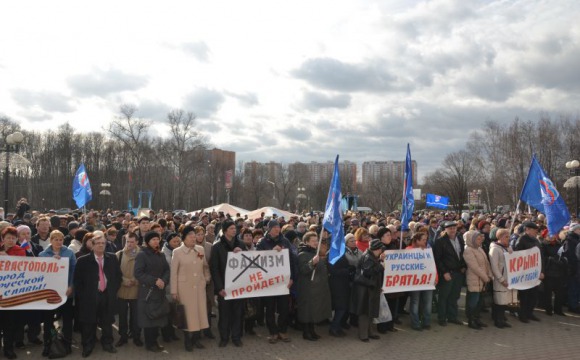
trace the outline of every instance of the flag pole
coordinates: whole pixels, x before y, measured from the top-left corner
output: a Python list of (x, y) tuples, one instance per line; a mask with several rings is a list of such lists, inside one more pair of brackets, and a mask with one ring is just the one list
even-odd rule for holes
[[(318, 256), (321, 248), (322, 240), (322, 236), (324, 231), (324, 227), (322, 223), (319, 225), (321, 226), (321, 230), (319, 236), (319, 242), (315, 256)], [(315, 265), (312, 273), (311, 280), (312, 282), (314, 279), (314, 278), (316, 270), (316, 265)]]
[(521, 200), (518, 200), (518, 202), (516, 206), (516, 210), (514, 215), (514, 219), (512, 219), (510, 226), (509, 233), (511, 236), (514, 226), (515, 221), (517, 218), (518, 213), (519, 215), (519, 210), (521, 202)]

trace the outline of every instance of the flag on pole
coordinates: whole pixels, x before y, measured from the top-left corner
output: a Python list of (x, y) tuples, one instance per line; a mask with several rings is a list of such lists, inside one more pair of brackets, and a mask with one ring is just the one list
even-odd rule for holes
[(404, 188), (402, 202), (401, 227), (402, 230), (409, 230), (408, 226), (409, 222), (412, 218), (414, 207), (413, 184), (412, 164), (411, 157), (410, 146), (411, 145), (407, 144), (407, 151), (405, 167), (404, 180)]
[(323, 220), (323, 227), (331, 233), (329, 257), (329, 264), (335, 264), (338, 260), (345, 252), (344, 229), (341, 208), (341, 202), (342, 198), (341, 193), (341, 184), (339, 176), (339, 171), (338, 162), (339, 156), (337, 155), (334, 166), (334, 170), (326, 204)]
[(449, 198), (438, 195), (432, 194), (427, 194), (426, 197), (426, 204), (428, 207), (432, 207), (442, 209), (447, 209), (448, 207), (449, 202)]
[(519, 198), (530, 206), (535, 208), (546, 216), (548, 229), (550, 235), (555, 235), (567, 224), (570, 219), (570, 215), (566, 205), (553, 183), (548, 177), (534, 155), (530, 167), (525, 183)]
[(81, 163), (77, 171), (73, 180), (73, 198), (76, 203), (78, 208), (82, 207), (92, 199), (92, 192), (88, 176), (86, 172), (84, 164)]

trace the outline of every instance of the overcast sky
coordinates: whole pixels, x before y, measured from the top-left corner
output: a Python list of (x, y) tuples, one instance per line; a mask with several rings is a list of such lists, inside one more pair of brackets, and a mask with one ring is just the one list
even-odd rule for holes
[(404, 160), (406, 145), (409, 141), (420, 178), (440, 165), (446, 153), (463, 147), (470, 131), (490, 119), (509, 123), (517, 116), (525, 120), (537, 120), (542, 112), (577, 115), (580, 96), (580, 0), (512, 1), (454, 0), (417, 1), (405, 0), (366, 1), (362, 0), (222, 1), (19, 1), (0, 4), (0, 113), (17, 121), (26, 129), (50, 129), (67, 122), (80, 131), (100, 131), (117, 113), (120, 104), (129, 103), (139, 106), (138, 116), (156, 121), (154, 133), (162, 133), (167, 112), (174, 107), (197, 113), (200, 128), (216, 147), (236, 151), (238, 161), (332, 161), (337, 153), (345, 160), (360, 162), (370, 160)]

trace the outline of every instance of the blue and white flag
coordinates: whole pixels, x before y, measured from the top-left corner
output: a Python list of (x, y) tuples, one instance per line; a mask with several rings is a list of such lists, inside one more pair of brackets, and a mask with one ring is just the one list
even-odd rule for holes
[(86, 172), (84, 164), (81, 163), (77, 171), (73, 180), (73, 198), (76, 203), (78, 208), (85, 206), (92, 198), (92, 192), (88, 176)]
[(427, 194), (426, 197), (426, 206), (428, 207), (432, 207), (442, 209), (447, 209), (448, 207), (449, 202), (449, 198), (438, 195), (432, 194)]
[(414, 207), (413, 183), (412, 164), (410, 146), (408, 143), (407, 147), (407, 151), (405, 167), (404, 180), (404, 185), (402, 203), (401, 226), (401, 230), (409, 230), (408, 224), (412, 218)]
[(566, 205), (553, 183), (548, 177), (534, 155), (531, 163), (529, 172), (520, 196), (520, 199), (525, 202), (530, 206), (535, 208), (546, 216), (548, 230), (550, 235), (555, 235), (567, 224), (570, 219), (570, 215)]
[(344, 229), (341, 208), (341, 202), (342, 198), (341, 191), (341, 186), (338, 163), (339, 156), (337, 155), (335, 162), (333, 176), (330, 186), (323, 219), (323, 227), (331, 233), (329, 257), (328, 258), (330, 264), (334, 264), (344, 255), (345, 251)]

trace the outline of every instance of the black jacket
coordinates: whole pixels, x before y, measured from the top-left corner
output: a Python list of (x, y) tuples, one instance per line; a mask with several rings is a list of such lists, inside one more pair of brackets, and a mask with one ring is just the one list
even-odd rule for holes
[(375, 285), (369, 287), (355, 283), (353, 286), (354, 298), (354, 313), (358, 315), (368, 315), (369, 318), (375, 318), (379, 316), (380, 302), (380, 298), (382, 290), (382, 285), (384, 270), (377, 257), (368, 249), (363, 255), (357, 266), (356, 272), (361, 273), (367, 278), (371, 280)]
[[(79, 318), (80, 322), (93, 323), (97, 322), (97, 314), (95, 309), (97, 308), (97, 298), (99, 278), (99, 266), (94, 256), (93, 252), (78, 258), (74, 273), (74, 288), (76, 297), (75, 302), (79, 308)], [(112, 323), (114, 320), (115, 308), (117, 293), (122, 281), (122, 273), (117, 258), (114, 254), (104, 253), (103, 269), (107, 282), (107, 289), (108, 307), (105, 315)]]
[(433, 249), (434, 256), (437, 269), (440, 279), (446, 273), (455, 271), (456, 272), (466, 268), (466, 265), (463, 258), (463, 254), (465, 245), (463, 239), (458, 235), (456, 235), (459, 242), (460, 250), (460, 256), (458, 256), (452, 243), (448, 235), (446, 234), (436, 240)]
[[(145, 301), (151, 287), (156, 291), (166, 291), (158, 289), (155, 285), (157, 279), (161, 279), (165, 283), (165, 287), (169, 286), (170, 276), (170, 268), (166, 260), (165, 255), (161, 252), (156, 252), (152, 249), (148, 247), (144, 247), (137, 255), (135, 261), (134, 275), (139, 283), (138, 300), (138, 323), (141, 328), (163, 326), (167, 323), (167, 318), (152, 320), (147, 317), (145, 313)], [(114, 253), (112, 255), (116, 257)]]
[(280, 233), (277, 238), (273, 238), (268, 234), (261, 239), (256, 245), (256, 250), (273, 250), (275, 246), (280, 246), (281, 248), (289, 250), (290, 264), (291, 278), (293, 282), (296, 282), (297, 274), (297, 269), (298, 259), (296, 250), (288, 239), (287, 239)]
[(568, 262), (569, 269), (569, 273), (571, 276), (580, 275), (580, 273), (578, 270), (579, 265), (579, 261), (576, 255), (576, 249), (580, 241), (580, 236), (573, 232), (568, 232), (568, 233), (565, 239), (564, 245), (564, 251), (563, 255), (567, 258)]
[(214, 283), (214, 291), (215, 295), (219, 295), (219, 292), (225, 288), (225, 276), (228, 252), (232, 252), (237, 247), (243, 250), (246, 250), (245, 244), (234, 236), (233, 240), (230, 244), (226, 239), (224, 235), (222, 235), (219, 240), (214, 243), (211, 250), (210, 270), (212, 279)]
[(345, 255), (344, 255), (336, 261), (334, 265), (328, 264), (329, 275), (329, 283), (331, 292), (332, 306), (333, 310), (348, 310), (351, 296), (351, 288), (356, 268), (350, 265)]
[(544, 262), (541, 249), (541, 242), (536, 238), (530, 236), (524, 233), (519, 239), (514, 249), (514, 251), (526, 250), (531, 249), (537, 246), (540, 250), (540, 255), (542, 258), (540, 260), (542, 267), (542, 274), (544, 271)]

